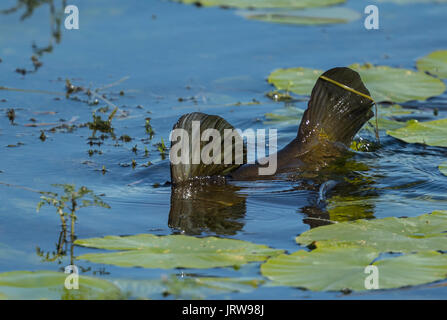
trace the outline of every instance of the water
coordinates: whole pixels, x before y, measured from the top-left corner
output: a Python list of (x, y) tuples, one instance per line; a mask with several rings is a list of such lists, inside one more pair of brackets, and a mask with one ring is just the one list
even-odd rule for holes
[[(175, 208), (171, 208), (171, 188), (164, 183), (169, 180), (169, 160), (163, 160), (153, 143), (168, 141), (170, 128), (183, 113), (198, 111), (220, 115), (238, 128), (266, 128), (264, 114), (282, 108), (284, 103), (274, 103), (263, 95), (273, 88), (264, 80), (275, 68), (299, 66), (322, 69), (364, 62), (397, 67), (414, 68), (416, 59), (438, 49), (447, 48), (445, 36), (447, 6), (431, 4), (399, 5), (380, 2), (380, 31), (366, 31), (362, 19), (343, 25), (304, 27), (272, 24), (246, 20), (230, 10), (215, 8), (199, 8), (167, 1), (78, 1), (74, 2), (80, 10), (80, 30), (63, 30), (60, 43), (53, 42), (53, 50), (39, 58), (43, 65), (38, 71), (24, 76), (15, 72), (16, 67), (31, 70), (32, 43), (44, 48), (50, 41), (50, 17), (48, 5), (40, 6), (27, 20), (19, 21), (24, 9), (15, 14), (1, 15), (0, 44), (0, 85), (15, 88), (43, 90), (64, 93), (65, 78), (80, 86), (98, 88), (129, 76), (127, 80), (103, 91), (121, 110), (113, 121), (116, 136), (129, 135), (134, 140), (117, 146), (109, 137), (99, 146), (88, 144), (91, 130), (85, 126), (71, 131), (44, 132), (47, 138), (43, 143), (39, 138), (41, 131), (55, 126), (30, 127), (32, 117), (39, 123), (57, 123), (64, 119), (78, 125), (92, 120), (92, 111), (107, 104), (92, 105), (52, 94), (0, 91), (0, 136), (0, 182), (42, 191), (55, 191), (51, 184), (71, 183), (86, 186), (104, 197), (111, 208), (86, 208), (79, 211), (76, 227), (77, 238), (148, 233), (163, 235), (177, 233), (186, 226), (175, 222)], [(224, 210), (216, 204), (192, 203), (194, 213), (187, 222), (188, 233), (204, 236), (217, 235), (264, 244), (292, 252), (300, 249), (293, 239), (312, 225), (324, 223), (311, 218), (326, 212), (318, 203), (318, 190), (303, 187), (304, 181), (238, 182), (215, 196), (229, 199), (237, 204)], [(341, 183), (331, 191), (327, 198), (349, 195), (363, 200), (358, 206), (359, 218), (415, 216), (447, 207), (447, 183), (437, 167), (447, 156), (446, 149), (405, 144), (383, 134), (381, 147), (377, 152), (358, 153), (352, 161), (367, 166), (367, 170), (351, 173), (361, 181), (355, 187)], [(36, 213), (39, 194), (25, 189), (0, 184), (0, 243), (3, 253), (0, 260), (0, 272), (16, 270), (58, 270), (70, 262), (69, 256), (50, 263), (36, 254), (36, 247), (45, 252), (54, 250), (61, 230), (59, 217), (49, 206)], [(349, 295), (303, 291), (298, 289), (262, 287), (249, 293), (215, 294), (212, 298), (312, 299), (341, 298), (446, 298), (447, 288), (427, 286)], [(92, 267), (85, 274), (111, 279), (159, 279), (162, 275), (181, 274), (179, 270), (124, 268), (78, 261), (83, 268)], [(258, 263), (251, 263), (236, 271), (230, 268), (203, 270), (182, 270), (185, 274), (260, 277)], [(447, 116), (447, 98), (445, 94), (424, 102), (411, 102), (406, 105), (430, 112), (435, 107), (440, 110), (439, 119)], [(296, 126), (279, 126), (279, 147), (283, 146), (296, 134)], [(150, 117), (155, 134), (151, 143), (145, 144), (145, 117)], [(346, 6), (363, 12), (364, 2), (349, 0)], [(10, 107), (16, 110), (16, 125), (12, 125), (5, 114)], [(75, 256), (91, 251), (84, 248), (74, 247)], [(12, 7), (16, 1), (2, 1), (1, 9)], [(99, 150), (103, 153), (89, 156), (88, 150)], [(295, 103), (296, 107), (305, 108), (304, 101)], [(153, 164), (147, 168), (140, 166), (150, 160)], [(138, 167), (127, 166), (134, 158)], [(145, 145), (149, 150), (149, 158), (144, 155)], [(260, 104), (244, 105), (256, 99)], [(215, 216), (207, 217), (205, 208)], [(136, 154), (131, 150), (136, 144), (138, 149)]]

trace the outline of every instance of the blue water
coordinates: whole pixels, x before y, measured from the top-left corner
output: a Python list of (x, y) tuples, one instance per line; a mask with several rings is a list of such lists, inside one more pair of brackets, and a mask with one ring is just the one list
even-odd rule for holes
[[(163, 184), (169, 180), (169, 160), (163, 160), (153, 144), (168, 139), (172, 126), (183, 113), (198, 111), (221, 115), (237, 128), (266, 128), (264, 114), (283, 108), (285, 104), (272, 102), (264, 94), (273, 88), (264, 80), (272, 70), (282, 67), (305, 67), (323, 69), (365, 62), (414, 69), (416, 59), (438, 49), (446, 49), (447, 5), (429, 4), (398, 5), (391, 3), (376, 3), (380, 10), (380, 29), (367, 31), (361, 19), (347, 24), (324, 26), (290, 26), (246, 20), (229, 10), (191, 6), (168, 1), (73, 0), (80, 10), (80, 30), (62, 30), (61, 43), (54, 43), (53, 50), (39, 58), (43, 65), (37, 72), (24, 75), (15, 72), (16, 68), (31, 69), (32, 43), (45, 47), (50, 39), (50, 17), (48, 5), (41, 5), (28, 19), (20, 20), (23, 9), (14, 14), (0, 15), (0, 86), (65, 93), (65, 78), (80, 86), (98, 88), (129, 76), (127, 80), (103, 91), (120, 109), (113, 123), (117, 137), (128, 134), (134, 139), (117, 147), (110, 137), (100, 147), (87, 145), (91, 131), (86, 127), (69, 132), (45, 132), (47, 138), (43, 143), (38, 137), (53, 126), (29, 127), (32, 117), (39, 123), (58, 123), (63, 119), (78, 125), (92, 120), (92, 111), (105, 105), (102, 101), (96, 106), (52, 94), (0, 91), (0, 172), (0, 182), (15, 186), (0, 185), (0, 243), (1, 249), (0, 272), (16, 270), (57, 270), (70, 263), (69, 255), (56, 262), (43, 261), (36, 253), (36, 246), (45, 251), (54, 251), (61, 230), (59, 218), (53, 208), (47, 207), (36, 213), (39, 194), (16, 186), (42, 191), (56, 190), (50, 184), (71, 183), (87, 187), (104, 196), (111, 209), (93, 207), (80, 210), (76, 227), (77, 238), (148, 233), (163, 235), (178, 233), (179, 229), (168, 225), (171, 188)], [(353, 189), (335, 188), (330, 195), (367, 197), (366, 205), (375, 218), (394, 216), (415, 216), (447, 207), (447, 180), (436, 168), (447, 156), (446, 149), (405, 144), (383, 134), (381, 148), (376, 152), (357, 154), (354, 160), (370, 168), (359, 176), (366, 182)], [(243, 202), (229, 218), (232, 227), (218, 229), (212, 223), (194, 229), (197, 235), (217, 235), (264, 244), (292, 252), (300, 249), (293, 238), (309, 229), (308, 214), (317, 210), (318, 191), (300, 188), (301, 181), (235, 183), (240, 189), (231, 195)], [(249, 293), (215, 294), (212, 298), (297, 299), (321, 299), (446, 298), (447, 288), (427, 286), (344, 295), (340, 293), (313, 292), (284, 287), (262, 287)], [(103, 268), (109, 274), (95, 275), (109, 279), (156, 279), (168, 274), (178, 274), (179, 270), (160, 270), (96, 265), (85, 261), (78, 261), (79, 266), (92, 268), (87, 275)], [(238, 270), (223, 268), (204, 270), (182, 270), (197, 275), (260, 277), (259, 264), (251, 263)], [(424, 102), (411, 102), (406, 105), (426, 111), (439, 108), (439, 119), (447, 116), (447, 93)], [(295, 135), (296, 126), (279, 127), (279, 147), (283, 146)], [(150, 144), (145, 144), (145, 117), (150, 117), (155, 134)], [(366, 2), (349, 0), (345, 6), (362, 12)], [(16, 110), (16, 125), (12, 125), (5, 114), (10, 107)], [(2, 1), (0, 9), (12, 7), (16, 1)], [(75, 256), (91, 251), (85, 248), (74, 247)], [(88, 155), (89, 149), (99, 149), (103, 154)], [(131, 163), (133, 158), (138, 164), (136, 168), (121, 166)], [(244, 105), (255, 98), (260, 104)], [(146, 168), (141, 166), (149, 160), (154, 164)], [(145, 145), (149, 150), (149, 159), (143, 153)], [(306, 101), (294, 105), (304, 109)], [(136, 144), (138, 149), (137, 155), (131, 150)], [(101, 170), (104, 165), (108, 169), (104, 175)], [(7, 147), (20, 142), (24, 145)]]

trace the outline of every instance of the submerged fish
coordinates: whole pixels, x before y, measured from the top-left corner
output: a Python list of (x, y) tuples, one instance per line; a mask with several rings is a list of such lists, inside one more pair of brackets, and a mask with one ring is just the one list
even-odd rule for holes
[[(334, 160), (345, 154), (354, 136), (367, 121), (374, 115), (371, 109), (373, 101), (368, 90), (363, 83), (358, 73), (348, 68), (340, 67), (328, 70), (320, 76), (313, 88), (308, 106), (301, 121), (296, 138), (274, 155), (277, 159), (275, 172), (271, 176), (260, 175), (260, 169), (267, 166), (262, 161), (252, 164), (247, 164), (246, 148), (241, 137), (236, 135), (231, 141), (231, 148), (225, 148), (225, 133), (225, 129), (235, 129), (226, 120), (218, 116), (196, 112), (183, 115), (174, 126), (173, 132), (183, 132), (171, 138), (171, 181), (174, 185), (178, 185), (196, 180), (241, 180), (268, 179), (282, 173), (297, 172), (308, 169), (316, 169), (326, 166)], [(201, 157), (204, 149), (208, 153), (212, 146), (217, 148), (209, 154), (206, 162)], [(209, 140), (201, 138), (194, 142), (188, 139), (196, 134), (200, 137), (206, 136)], [(173, 161), (173, 155), (177, 157), (180, 161)], [(223, 161), (230, 156), (231, 162)], [(182, 138), (189, 138), (185, 141), (181, 144)]]

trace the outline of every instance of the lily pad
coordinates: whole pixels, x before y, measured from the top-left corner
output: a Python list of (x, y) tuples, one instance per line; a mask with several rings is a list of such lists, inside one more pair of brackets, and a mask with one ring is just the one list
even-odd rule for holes
[(447, 176), (447, 161), (445, 162), (444, 162), (439, 165), (439, 169), (441, 172), (443, 174)]
[(298, 108), (291, 106), (285, 108), (277, 110), (275, 113), (266, 113), (265, 115), (266, 121), (263, 122), (266, 124), (271, 124), (294, 125), (298, 125), (301, 119), (304, 112), (304, 111)]
[(24, 271), (15, 271), (11, 272), (0, 273), (0, 294), (6, 299), (54, 299), (75, 300), (93, 299), (97, 300), (102, 299), (118, 299), (123, 297), (118, 287), (106, 280), (84, 276), (79, 276), (79, 289), (68, 290), (64, 288), (65, 279), (69, 275), (61, 272), (47, 271), (38, 271), (34, 272)]
[(405, 142), (410, 143), (416, 143), (428, 145), (430, 146), (447, 147), (447, 119), (437, 120), (424, 122), (420, 122), (416, 120), (409, 121), (405, 127), (395, 130), (388, 130), (387, 134)]
[(268, 278), (273, 281), (272, 285), (279, 285), (300, 287), (316, 291), (338, 291), (347, 289), (360, 291), (365, 289), (365, 279), (369, 274), (365, 274), (365, 268), (371, 264), (378, 268), (378, 281), (379, 289), (392, 288), (427, 283), (446, 278), (447, 260), (447, 255), (432, 251), (406, 255), (374, 261), (379, 257), (380, 252), (372, 248), (364, 247), (333, 247), (325, 245), (310, 252), (301, 250), (290, 255), (284, 254), (270, 259), (265, 263), (261, 265), (261, 273)]
[(232, 266), (238, 266), (253, 261), (264, 261), (269, 257), (282, 253), (284, 250), (278, 250), (244, 241), (231, 239), (224, 239), (213, 237), (199, 238), (182, 235), (158, 236), (150, 234), (141, 234), (127, 237), (109, 236), (102, 238), (83, 239), (74, 241), (76, 245), (95, 248), (121, 251), (109, 253), (95, 253), (82, 255), (77, 258), (87, 260), (96, 263), (101, 263), (129, 267), (159, 268), (163, 269), (184, 268), (208, 268)]
[(175, 1), (184, 3), (189, 4), (199, 4), (203, 6), (221, 6), (225, 7), (248, 8), (289, 8), (300, 9), (305, 8), (327, 6), (342, 3), (346, 0), (173, 0)]
[(410, 252), (432, 250), (447, 250), (447, 211), (436, 211), (432, 213), (410, 218), (397, 218), (393, 217), (381, 219), (369, 220), (359, 220), (351, 222), (345, 222), (324, 226), (306, 231), (296, 238), (297, 243), (304, 245), (309, 245), (315, 242), (317, 248), (320, 244), (333, 246), (342, 245), (355, 245), (373, 248), (381, 252)]
[(425, 100), (430, 97), (442, 94), (446, 88), (443, 82), (422, 72), (384, 66), (373, 66), (369, 64), (362, 65), (354, 64), (349, 67), (359, 73), (363, 81), (370, 92), (373, 99), (377, 102), (384, 101), (403, 102), (413, 100)]
[(396, 258), (383, 259), (376, 262), (373, 265), (377, 266), (379, 271), (379, 288), (381, 289), (423, 284), (445, 279), (447, 276), (447, 254), (443, 254), (433, 251), (425, 251), (414, 254), (409, 254), (400, 256)]
[[(395, 130), (406, 126), (406, 122), (393, 120), (388, 119), (379, 117), (378, 120), (378, 124), (379, 130)], [(366, 127), (369, 131), (373, 132), (376, 124), (374, 117), (373, 119), (369, 120), (369, 124), (371, 124)]]
[(428, 72), (431, 74), (436, 75), (441, 78), (447, 78), (447, 50), (440, 50), (432, 52), (428, 55), (421, 58), (417, 61), (417, 67), (419, 70)]
[(284, 254), (270, 259), (265, 263), (261, 265), (261, 273), (274, 282), (272, 284), (288, 286), (300, 287), (316, 291), (336, 291), (348, 288), (359, 290), (364, 289), (365, 267), (371, 263), (379, 254), (375, 249), (357, 248), (319, 248), (310, 252), (302, 250), (295, 252), (290, 255)]
[(300, 10), (273, 10), (239, 11), (238, 14), (248, 19), (274, 23), (298, 25), (321, 25), (347, 23), (358, 19), (362, 16), (358, 12), (348, 8), (340, 7), (332, 7), (328, 8), (316, 8)]
[(240, 292), (246, 293), (256, 289), (266, 281), (262, 279), (250, 278), (231, 278), (209, 277), (184, 277), (180, 278), (174, 275), (160, 279), (146, 280), (134, 280), (120, 279), (113, 281), (122, 291), (127, 293), (130, 297), (140, 299), (160, 299), (161, 297), (172, 296), (177, 299), (204, 299), (214, 295), (227, 293)]
[(447, 0), (379, 0), (379, 2), (391, 2), (401, 4), (405, 4), (422, 3), (447, 3)]
[(306, 68), (299, 67), (295, 68), (279, 69), (275, 70), (270, 74), (268, 78), (268, 82), (274, 85), (278, 90), (282, 90), (291, 91), (298, 94), (303, 95), (310, 95), (310, 94), (315, 83), (318, 78), (323, 72), (322, 70), (318, 70)]
[[(384, 66), (373, 66), (369, 64), (362, 65), (354, 64), (349, 67), (359, 73), (363, 81), (370, 92), (373, 99), (377, 102), (384, 101), (403, 102), (413, 100), (425, 100), (430, 97), (440, 95), (445, 91), (445, 84), (440, 80), (420, 71), (415, 71)], [(278, 69), (272, 72), (268, 78), (268, 82), (273, 84), (277, 89), (284, 90), (288, 90), (301, 95), (310, 95), (313, 87), (317, 79), (323, 72), (319, 70), (304, 68), (291, 68), (287, 69)]]
[[(419, 111), (405, 108), (399, 105), (395, 104), (391, 106), (387, 106), (379, 105), (378, 108), (378, 124), (379, 130), (395, 130), (406, 126), (406, 121), (398, 121), (394, 119), (398, 118), (399, 119), (404, 116), (408, 116)], [(365, 127), (368, 130), (372, 132), (375, 130), (376, 121), (374, 116)]]

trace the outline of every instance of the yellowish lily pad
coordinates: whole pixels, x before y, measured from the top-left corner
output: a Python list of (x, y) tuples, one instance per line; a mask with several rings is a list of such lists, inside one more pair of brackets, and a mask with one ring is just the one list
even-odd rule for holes
[(428, 72), (441, 78), (447, 78), (447, 50), (439, 50), (431, 53), (417, 60), (417, 67), (419, 70)]
[(119, 266), (169, 269), (180, 268), (208, 268), (234, 266), (238, 266), (253, 261), (263, 261), (270, 257), (281, 253), (284, 251), (270, 248), (264, 245), (259, 245), (244, 241), (232, 239), (226, 239), (214, 237), (199, 238), (185, 235), (158, 236), (150, 234), (140, 234), (126, 237), (108, 236), (101, 238), (82, 239), (74, 241), (76, 245), (94, 248), (120, 251), (105, 253), (91, 253), (82, 255), (77, 258), (87, 260), (95, 263), (110, 264)]
[(406, 126), (396, 130), (388, 130), (387, 134), (392, 136), (398, 139), (408, 143), (416, 143), (428, 145), (430, 146), (447, 147), (447, 119), (437, 120), (424, 122), (420, 122), (416, 120), (409, 121)]

